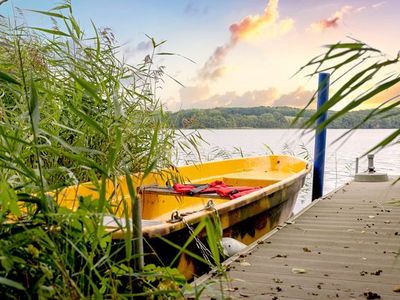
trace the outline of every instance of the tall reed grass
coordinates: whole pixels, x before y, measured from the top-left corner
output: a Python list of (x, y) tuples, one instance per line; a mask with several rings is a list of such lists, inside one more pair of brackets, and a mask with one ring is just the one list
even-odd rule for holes
[[(0, 298), (33, 299), (130, 298), (136, 295), (150, 298), (171, 299), (182, 298), (187, 283), (177, 270), (167, 267), (145, 266), (142, 270), (132, 263), (141, 255), (136, 249), (140, 236), (127, 222), (126, 237), (119, 245), (112, 242), (111, 235), (102, 224), (103, 215), (113, 211), (106, 194), (106, 184), (117, 182), (118, 176), (138, 172), (145, 174), (170, 165), (176, 134), (156, 94), (164, 69), (155, 67), (153, 60), (160, 44), (151, 39), (155, 51), (136, 67), (125, 63), (119, 56), (120, 47), (110, 29), (98, 29), (94, 23), (90, 37), (80, 26), (73, 14), (71, 5), (68, 1), (50, 10), (33, 12), (51, 18), (52, 28), (29, 27), (25, 24), (15, 24), (15, 18), (1, 19), (0, 30), (0, 141)], [(74, 211), (60, 206), (50, 192), (85, 181), (92, 181), (99, 194), (99, 199), (79, 197), (79, 208)], [(134, 209), (138, 201), (133, 184), (128, 182), (130, 196), (124, 206)], [(191, 137), (178, 145), (183, 149), (189, 150), (188, 144), (195, 145), (195, 140)], [(134, 216), (134, 212), (126, 212), (127, 217)]]

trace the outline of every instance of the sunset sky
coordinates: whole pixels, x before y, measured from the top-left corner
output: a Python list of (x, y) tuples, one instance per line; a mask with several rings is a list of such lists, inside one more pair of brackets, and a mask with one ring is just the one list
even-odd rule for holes
[[(316, 85), (316, 79), (309, 81), (301, 74), (291, 78), (294, 73), (311, 58), (323, 51), (322, 45), (345, 41), (348, 36), (365, 42), (387, 53), (390, 57), (394, 57), (400, 49), (400, 1), (396, 0), (381, 1), (377, 0), (235, 0), (118, 0), (111, 1), (98, 0), (72, 1), (73, 7), (82, 27), (89, 31), (91, 18), (98, 27), (111, 27), (119, 43), (124, 45), (122, 52), (125, 59), (131, 63), (139, 63), (151, 50), (146, 34), (158, 41), (168, 41), (162, 46), (161, 51), (177, 53), (182, 56), (175, 56), (162, 57), (156, 61), (156, 65), (165, 65), (167, 73), (183, 84), (184, 88), (167, 78), (158, 95), (170, 110), (195, 107), (203, 108), (221, 106), (232, 106), (287, 105), (300, 107), (306, 103)], [(11, 16), (13, 6), (28, 9), (48, 9), (56, 5), (59, 1), (10, 0), (0, 6), (0, 15)], [(26, 12), (24, 16), (30, 25), (46, 24), (39, 16)], [(400, 88), (389, 93), (400, 92)], [(195, 63), (182, 57), (191, 58)]]

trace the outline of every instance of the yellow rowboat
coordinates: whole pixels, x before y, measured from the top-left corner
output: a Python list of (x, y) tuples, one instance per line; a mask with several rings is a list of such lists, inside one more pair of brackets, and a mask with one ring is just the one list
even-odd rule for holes
[[(144, 179), (137, 175), (131, 175), (132, 183), (137, 189), (141, 205), (142, 227), (142, 232), (146, 241), (145, 246), (149, 245), (156, 250), (158, 256), (166, 265), (175, 257), (178, 251), (157, 237), (161, 236), (178, 245), (184, 245), (190, 235), (189, 227), (194, 228), (204, 218), (217, 212), (223, 232), (223, 236), (233, 238), (245, 244), (251, 243), (290, 217), (299, 191), (303, 185), (307, 174), (310, 170), (310, 166), (306, 160), (284, 155), (267, 156), (233, 159), (211, 162), (165, 170), (159, 173), (150, 174)], [(106, 196), (115, 208), (114, 216), (105, 218), (105, 224), (113, 233), (113, 239), (122, 239), (124, 235), (124, 228), (119, 225), (124, 224), (123, 217), (127, 215), (124, 211), (123, 201), (129, 204), (129, 195), (126, 178), (122, 177), (115, 183), (107, 182)], [(203, 186), (218, 181), (223, 182), (226, 186), (241, 187), (259, 187), (234, 199), (223, 197), (216, 193), (180, 193), (170, 187), (179, 180), (179, 182), (194, 184), (196, 190), (203, 189)], [(56, 199), (62, 205), (76, 210), (79, 196), (86, 197), (99, 198), (98, 192), (92, 183), (85, 183), (79, 185), (66, 188), (56, 194)], [(183, 255), (177, 265), (188, 279), (194, 275), (202, 271), (188, 256)], [(195, 242), (188, 250), (199, 253)], [(145, 261), (151, 261), (151, 255), (145, 255)], [(144, 253), (151, 253), (150, 248), (145, 248)]]

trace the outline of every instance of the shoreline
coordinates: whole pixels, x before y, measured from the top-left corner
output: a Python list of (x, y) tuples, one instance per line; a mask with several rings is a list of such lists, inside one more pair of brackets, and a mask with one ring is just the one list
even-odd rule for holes
[[(243, 127), (228, 127), (224, 128), (177, 128), (177, 130), (308, 130), (310, 129), (298, 128), (263, 128)], [(398, 128), (360, 128), (358, 129), (354, 129), (354, 131), (369, 130), (394, 130)], [(327, 128), (327, 130), (349, 130), (352, 128)]]

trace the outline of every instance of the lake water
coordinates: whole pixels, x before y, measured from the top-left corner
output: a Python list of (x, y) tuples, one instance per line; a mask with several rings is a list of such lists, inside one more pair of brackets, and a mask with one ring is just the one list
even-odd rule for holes
[[(312, 159), (314, 147), (314, 133), (305, 134), (298, 130), (292, 129), (222, 129), (220, 130), (197, 130), (208, 144), (202, 142), (200, 149), (202, 160), (207, 161), (242, 156), (252, 156), (270, 154), (291, 154), (304, 158), (308, 157)], [(327, 129), (327, 148), (325, 166), (324, 189), (325, 194), (346, 182), (354, 175), (356, 158), (361, 156), (394, 130), (390, 129), (363, 129), (355, 131), (348, 137), (333, 144), (336, 139), (347, 131), (340, 129)], [(400, 143), (375, 153), (375, 167), (377, 171), (400, 175)], [(310, 175), (299, 197), (295, 209), (295, 213), (311, 202), (311, 177)], [(367, 170), (367, 158), (360, 158), (359, 171)], [(190, 157), (181, 155), (180, 165), (185, 161), (197, 160), (196, 156)], [(184, 134), (191, 134), (193, 130), (184, 130)]]

